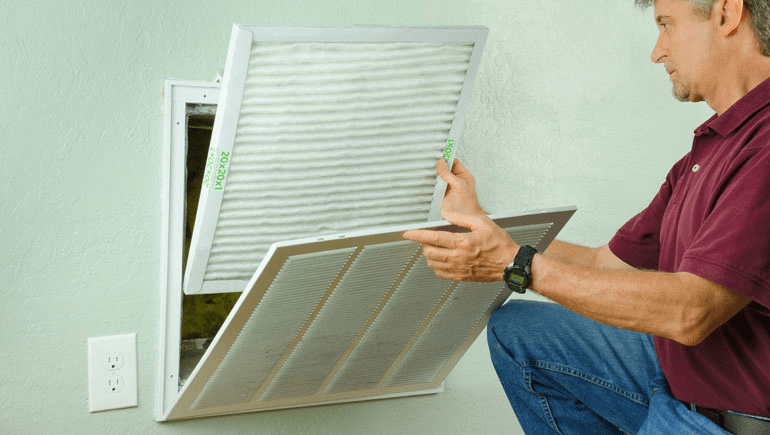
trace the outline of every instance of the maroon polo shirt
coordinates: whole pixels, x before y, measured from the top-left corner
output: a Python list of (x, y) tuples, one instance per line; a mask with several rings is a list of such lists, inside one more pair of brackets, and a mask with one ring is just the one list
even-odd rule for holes
[(657, 355), (675, 396), (680, 400), (707, 407), (770, 417), (770, 78), (752, 90), (720, 116), (715, 115), (696, 130), (692, 150), (672, 168), (657, 195), (648, 207), (625, 224), (608, 244), (615, 255), (633, 267), (670, 272), (688, 272), (710, 280), (750, 297), (753, 301), (739, 313), (717, 329), (699, 345), (689, 347), (659, 336), (654, 339)]

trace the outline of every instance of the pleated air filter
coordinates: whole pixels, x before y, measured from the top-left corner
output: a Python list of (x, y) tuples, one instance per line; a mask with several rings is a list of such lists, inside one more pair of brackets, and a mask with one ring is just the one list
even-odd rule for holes
[[(439, 279), (428, 266), (419, 245), (401, 239), (402, 230), (428, 226), (424, 224), (274, 244), (197, 366), (185, 383), (176, 401), (160, 420), (168, 420), (438, 392), (448, 374), (483, 329), (489, 316), (511, 294), (503, 283), (462, 283)], [(574, 212), (574, 208), (563, 208), (495, 219), (518, 243), (532, 245), (543, 251)], [(446, 226), (438, 229), (458, 231), (455, 227)]]
[(189, 293), (241, 292), (273, 242), (312, 236), (439, 219), (445, 183), (436, 177), (435, 162), (442, 156), (451, 161), (464, 122), (465, 112), (487, 32), (485, 28), (309, 28), (234, 26), (231, 39), (190, 253), (185, 271), (184, 290)]

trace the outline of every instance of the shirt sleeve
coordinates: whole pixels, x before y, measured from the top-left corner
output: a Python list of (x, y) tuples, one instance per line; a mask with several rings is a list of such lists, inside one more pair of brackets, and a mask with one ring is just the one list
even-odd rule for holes
[(676, 163), (668, 174), (664, 183), (648, 207), (632, 218), (620, 228), (610, 241), (609, 247), (615, 256), (633, 267), (641, 269), (658, 270), (661, 246), (660, 241), (661, 228), (664, 213), (673, 193), (674, 187), (684, 165), (689, 159), (689, 154)]
[(693, 243), (684, 254), (678, 270), (692, 273), (744, 294), (764, 306), (770, 308), (770, 145), (759, 148), (745, 147), (731, 165), (727, 183), (717, 198), (713, 208), (699, 230)]

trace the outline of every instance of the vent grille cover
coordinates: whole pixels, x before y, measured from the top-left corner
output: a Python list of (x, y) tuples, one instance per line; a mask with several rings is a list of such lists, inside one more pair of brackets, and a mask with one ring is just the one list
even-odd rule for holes
[(451, 160), (460, 134), (471, 89), (487, 30), (482, 28), (282, 28), (234, 26), (197, 217), (185, 277), (185, 293), (241, 292), (273, 242), (321, 235), (439, 219), (439, 206), (446, 185), (435, 176), (435, 161), (445, 154)]
[[(489, 316), (511, 293), (502, 283), (458, 283), (437, 278), (427, 265), (419, 245), (404, 241), (400, 236), (405, 229), (429, 226), (422, 224), (389, 229), (274, 244), (223, 326), (182, 390), (178, 400), (165, 419), (174, 419), (398, 396), (439, 391), (446, 376), (483, 329)], [(495, 219), (519, 243), (530, 244), (544, 251), (575, 210), (568, 208)], [(445, 226), (440, 229), (458, 231), (455, 227)]]

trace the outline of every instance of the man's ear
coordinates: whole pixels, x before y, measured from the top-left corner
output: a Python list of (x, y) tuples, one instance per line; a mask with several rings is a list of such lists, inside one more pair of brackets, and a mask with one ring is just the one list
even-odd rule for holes
[(719, 26), (719, 32), (720, 36), (728, 36), (735, 33), (739, 26), (745, 14), (747, 14), (748, 10), (744, 8), (743, 0), (717, 0), (713, 5), (711, 13), (718, 20)]

